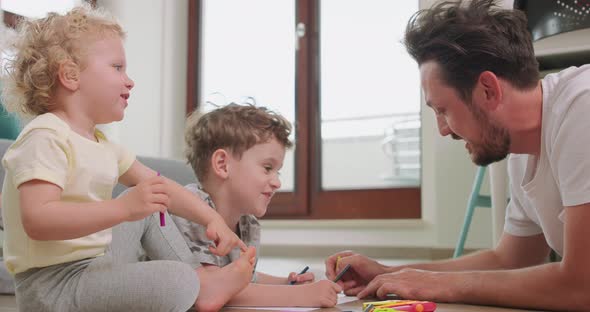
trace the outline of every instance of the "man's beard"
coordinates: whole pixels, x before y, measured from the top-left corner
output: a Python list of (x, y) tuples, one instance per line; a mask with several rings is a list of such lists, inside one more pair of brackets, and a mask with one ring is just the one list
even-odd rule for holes
[(508, 155), (511, 141), (507, 130), (491, 123), (487, 116), (478, 108), (473, 105), (471, 109), (477, 122), (482, 125), (481, 132), (481, 141), (477, 144), (470, 143), (471, 147), (470, 155), (473, 162), (477, 165), (482, 166), (486, 166), (494, 162), (501, 161)]

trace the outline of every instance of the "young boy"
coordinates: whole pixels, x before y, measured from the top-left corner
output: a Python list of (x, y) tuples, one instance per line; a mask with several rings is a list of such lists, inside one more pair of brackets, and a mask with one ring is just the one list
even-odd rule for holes
[[(185, 187), (204, 200), (223, 217), (229, 228), (235, 231), (246, 244), (257, 246), (260, 241), (260, 226), (256, 218), (264, 215), (274, 193), (280, 188), (279, 171), (282, 167), (286, 149), (292, 146), (289, 137), (292, 128), (287, 120), (263, 107), (247, 105), (230, 104), (201, 116), (194, 113), (188, 119), (186, 129), (187, 157), (198, 179), (197, 183)], [(337, 295), (341, 290), (340, 286), (328, 280), (313, 282), (313, 273), (299, 275), (292, 273), (287, 277), (277, 277), (258, 272), (255, 272), (251, 283), (229, 301), (228, 305), (249, 306), (284, 306), (333, 307), (337, 302)], [(226, 256), (218, 256), (209, 252), (205, 247), (210, 243), (206, 236), (204, 227), (177, 216), (172, 216), (193, 254), (203, 266), (214, 271), (237, 259), (237, 249)], [(304, 285), (289, 285), (291, 281)]]

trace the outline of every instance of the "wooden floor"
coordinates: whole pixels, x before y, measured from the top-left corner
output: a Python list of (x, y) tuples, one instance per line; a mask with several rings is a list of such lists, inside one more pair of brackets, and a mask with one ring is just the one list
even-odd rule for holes
[[(306, 266), (310, 266), (310, 271), (316, 275), (316, 279), (320, 279), (325, 278), (324, 273), (325, 270), (323, 260), (318, 258), (261, 258), (258, 264), (258, 270), (265, 273), (280, 276), (285, 276), (290, 272), (294, 271), (299, 271)], [(459, 305), (445, 304), (439, 304), (436, 311), (445, 312), (514, 312), (525, 310), (508, 309), (493, 307)], [(0, 312), (17, 312), (16, 304), (14, 296), (4, 296), (0, 295)], [(358, 303), (351, 303), (337, 308), (325, 309), (326, 312), (339, 312), (344, 311), (359, 312), (363, 311)], [(379, 262), (390, 265), (397, 265), (421, 260), (410, 261), (406, 260), (377, 259)], [(239, 312), (251, 312), (256, 310), (234, 309), (226, 309), (226, 311)]]
[[(436, 310), (438, 312), (522, 312), (526, 310), (509, 309), (494, 307), (472, 306), (463, 305), (443, 304), (439, 304)], [(14, 296), (0, 296), (0, 312), (17, 312)], [(337, 308), (325, 309), (326, 312), (340, 312), (345, 311), (358, 312), (362, 311), (359, 304), (353, 303), (346, 304), (339, 309)], [(226, 311), (237, 312), (252, 312), (256, 310), (236, 309), (226, 309)]]
[(14, 296), (0, 295), (0, 312), (17, 312), (16, 303)]
[[(323, 264), (324, 259), (314, 258), (260, 258), (257, 269), (261, 272), (279, 276), (285, 276), (290, 272), (299, 272), (306, 266), (310, 266), (310, 272), (314, 273), (317, 279), (325, 278), (324, 273), (325, 269)], [(14, 296), (0, 295), (0, 312), (17, 312), (16, 303)], [(407, 263), (409, 260), (388, 260), (382, 259), (383, 263), (392, 264), (398, 264)]]

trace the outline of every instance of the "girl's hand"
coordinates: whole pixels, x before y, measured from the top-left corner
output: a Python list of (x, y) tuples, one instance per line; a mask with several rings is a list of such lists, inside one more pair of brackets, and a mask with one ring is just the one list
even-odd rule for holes
[(303, 274), (299, 274), (295, 272), (291, 272), (288, 276), (287, 280), (287, 284), (291, 284), (293, 281), (294, 283), (293, 284), (305, 284), (313, 282), (315, 278), (314, 274), (311, 272), (307, 272)]
[(164, 213), (169, 205), (170, 201), (165, 182), (163, 177), (156, 176), (148, 179), (138, 184), (128, 192), (116, 200), (121, 202), (123, 208), (127, 210), (127, 216), (126, 221), (134, 221), (142, 219), (158, 211)]
[(234, 247), (239, 247), (243, 252), (247, 251), (247, 247), (245, 243), (239, 239), (239, 238), (225, 223), (221, 217), (217, 217), (207, 225), (207, 229), (206, 233), (208, 238), (215, 242), (215, 246), (209, 246), (209, 250), (214, 254), (221, 256), (227, 255)]

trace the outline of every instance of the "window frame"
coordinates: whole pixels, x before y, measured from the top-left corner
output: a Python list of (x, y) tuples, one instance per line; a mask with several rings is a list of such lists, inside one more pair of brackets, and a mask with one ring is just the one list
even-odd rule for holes
[[(265, 219), (385, 219), (421, 219), (421, 187), (347, 190), (321, 190), (321, 113), (319, 99), (320, 90), (319, 77), (320, 42), (319, 21), (320, 11), (319, 0), (296, 0), (296, 19), (294, 27), (299, 23), (305, 24), (306, 34), (299, 40), (299, 49), (296, 55), (296, 97), (295, 102), (296, 128), (295, 169), (294, 176), (295, 180), (293, 192), (280, 192), (273, 197)], [(200, 71), (201, 52), (202, 44), (201, 40), (202, 0), (189, 0), (188, 15), (188, 59), (186, 111), (187, 115), (199, 106), (201, 76)]]
[(6, 11), (3, 11), (3, 21), (6, 26), (14, 29), (16, 27), (19, 18), (22, 18), (22, 16)]

